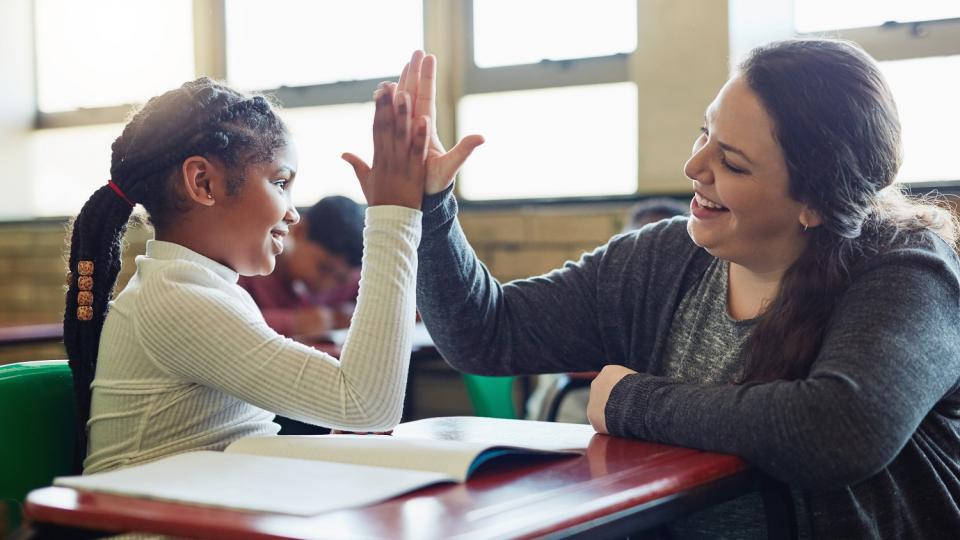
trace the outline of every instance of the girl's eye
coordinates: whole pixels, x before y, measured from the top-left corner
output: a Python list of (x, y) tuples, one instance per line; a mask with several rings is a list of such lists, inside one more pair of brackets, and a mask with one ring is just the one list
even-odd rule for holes
[(285, 190), (287, 185), (288, 181), (284, 179), (279, 179), (281, 180), (275, 180), (273, 183), (274, 186), (278, 187), (281, 191)]
[(709, 132), (707, 127), (706, 126), (702, 126), (699, 128), (699, 132), (700, 132), (702, 136), (709, 136)]

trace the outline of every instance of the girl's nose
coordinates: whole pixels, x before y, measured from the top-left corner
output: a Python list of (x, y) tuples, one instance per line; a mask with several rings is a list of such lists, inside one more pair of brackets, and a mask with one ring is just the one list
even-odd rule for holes
[(296, 225), (300, 220), (300, 215), (298, 211), (294, 205), (290, 204), (284, 217), (284, 221), (290, 225)]

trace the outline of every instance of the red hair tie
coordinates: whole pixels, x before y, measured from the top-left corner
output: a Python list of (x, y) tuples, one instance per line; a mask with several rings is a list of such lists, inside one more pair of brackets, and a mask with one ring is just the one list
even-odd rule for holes
[(114, 183), (112, 180), (108, 180), (108, 186), (122, 199), (126, 202), (133, 208), (136, 204), (130, 200), (124, 193), (118, 185)]

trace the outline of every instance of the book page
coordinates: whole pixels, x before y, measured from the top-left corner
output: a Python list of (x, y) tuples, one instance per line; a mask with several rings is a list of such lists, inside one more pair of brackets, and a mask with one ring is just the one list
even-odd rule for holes
[(385, 500), (434, 483), (453, 480), (441, 474), (408, 470), (205, 451), (181, 454), (142, 465), (85, 476), (58, 477), (53, 484), (77, 489), (222, 508), (308, 516), (328, 511), (365, 505)]
[(385, 435), (287, 435), (283, 436), (253, 437), (239, 440), (231, 444), (225, 451), (231, 453), (291, 458), (383, 467), (440, 473), (461, 482), (466, 479), (476, 458), (489, 448), (490, 444), (440, 440), (418, 439), (414, 438), (408, 439)]

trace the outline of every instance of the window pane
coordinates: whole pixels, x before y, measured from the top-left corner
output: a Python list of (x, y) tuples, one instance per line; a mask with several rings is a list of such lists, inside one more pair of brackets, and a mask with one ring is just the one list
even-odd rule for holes
[(351, 152), (371, 163), (373, 147), (371, 130), (374, 110), (373, 102), (367, 103), (318, 107), (287, 109), (282, 114), (298, 147), (299, 164), (293, 197), (297, 206), (311, 206), (324, 196), (337, 194), (348, 196), (360, 202), (366, 202), (351, 166), (340, 158), (343, 152)]
[(348, 2), (301, 0), (228, 0), (226, 5), (227, 15), (227, 58), (228, 78), (234, 85), (249, 90), (254, 90), (396, 76), (413, 51), (423, 47), (422, 10), (421, 0), (352, 0)]
[(468, 160), (463, 171), (460, 187), (463, 197), (473, 199), (491, 199), (604, 195), (634, 193), (637, 188), (637, 87), (633, 82), (475, 95), (462, 98), (459, 108), (459, 127), (461, 135), (479, 132), (487, 141)]
[(543, 59), (557, 60), (601, 56), (631, 52), (636, 48), (636, 31), (637, 23), (636, 0), (609, 0), (602, 2), (585, 2), (581, 0), (474, 0), (474, 45), (476, 66), (483, 67), (536, 63)]
[(36, 130), (30, 136), (30, 159), (34, 169), (34, 209), (37, 216), (72, 216), (77, 214), (90, 195), (98, 188), (108, 182), (110, 173), (111, 144), (122, 132), (123, 124), (108, 124), (73, 128)]
[(948, 56), (884, 62), (880, 65), (888, 80), (896, 101), (901, 121), (904, 159), (899, 178), (903, 181), (946, 180), (960, 180), (960, 162), (956, 158), (956, 132), (960, 122), (960, 100), (956, 91), (960, 86), (960, 56)]
[(960, 4), (955, 0), (919, 0), (907, 2), (902, 0), (845, 0), (839, 2), (835, 0), (795, 0), (795, 25), (798, 32), (814, 32), (833, 29), (878, 26), (888, 21), (909, 22), (960, 17)]
[(192, 5), (190, 0), (99, 0), (95, 2), (79, 2), (72, 0), (36, 0), (36, 38), (38, 101), (39, 109), (47, 112), (142, 102), (152, 96), (178, 86), (194, 77)]

